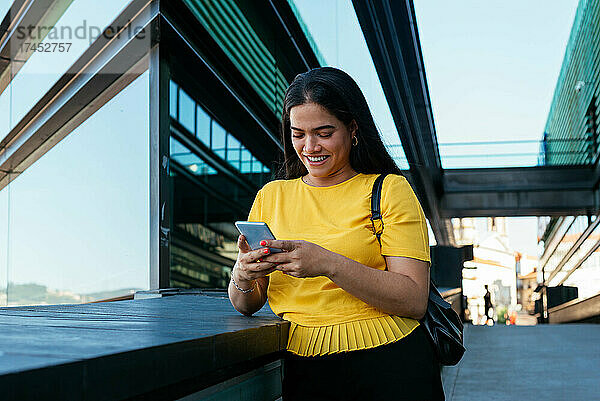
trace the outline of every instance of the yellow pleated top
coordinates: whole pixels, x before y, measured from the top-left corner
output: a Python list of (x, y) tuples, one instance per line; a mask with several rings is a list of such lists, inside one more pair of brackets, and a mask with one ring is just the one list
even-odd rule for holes
[[(286, 240), (305, 240), (352, 259), (370, 268), (386, 270), (385, 256), (403, 256), (430, 262), (427, 226), (423, 211), (411, 187), (404, 177), (397, 175), (388, 175), (383, 182), (381, 206), (384, 228), (380, 246), (372, 231), (370, 219), (370, 200), (375, 174), (359, 174), (341, 183), (326, 187), (313, 187), (299, 179), (271, 181), (258, 192), (247, 220), (266, 222), (277, 239)], [(270, 274), (267, 294), (269, 304), (274, 313), (291, 323), (288, 339), (287, 350), (295, 354), (305, 356), (318, 356), (376, 347), (396, 341), (406, 336), (420, 324), (416, 320), (388, 314), (366, 303), (347, 292), (325, 276), (306, 278), (297, 278), (275, 271)]]

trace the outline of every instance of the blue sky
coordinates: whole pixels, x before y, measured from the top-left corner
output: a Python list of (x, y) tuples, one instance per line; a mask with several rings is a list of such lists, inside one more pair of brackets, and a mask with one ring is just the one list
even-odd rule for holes
[(7, 12), (13, 0), (0, 0), (0, 15), (3, 17)]
[[(546, 1), (541, 0), (489, 2), (470, 0), (451, 2), (415, 0), (415, 6), (424, 61), (439, 142), (522, 140), (539, 140), (542, 136), (578, 2), (574, 0)], [(466, 147), (455, 151), (461, 155), (468, 151), (478, 151), (484, 153), (511, 153), (537, 151), (537, 145), (522, 146)], [(461, 160), (445, 160), (445, 167), (452, 167)], [(524, 164), (526, 158), (514, 158), (514, 165)]]

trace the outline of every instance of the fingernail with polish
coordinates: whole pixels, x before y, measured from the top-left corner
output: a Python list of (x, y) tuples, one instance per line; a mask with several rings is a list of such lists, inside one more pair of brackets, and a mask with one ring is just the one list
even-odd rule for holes
[(260, 243), (261, 246), (265, 246), (266, 245), (266, 241), (264, 240), (263, 239)]
[(264, 249), (263, 252), (264, 253), (266, 254), (269, 253), (269, 249)]

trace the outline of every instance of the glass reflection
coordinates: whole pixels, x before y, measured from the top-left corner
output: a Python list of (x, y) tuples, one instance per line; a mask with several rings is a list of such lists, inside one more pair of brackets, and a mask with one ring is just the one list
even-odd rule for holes
[(227, 155), (226, 157), (228, 162), (237, 169), (240, 170), (241, 150), (241, 145), (239, 141), (230, 134), (227, 138)]
[(247, 80), (254, 90), (263, 100), (276, 116), (280, 116), (284, 91), (288, 84), (278, 66), (276, 55), (279, 51), (277, 42), (256, 30), (251, 20), (247, 18), (249, 14), (247, 8), (254, 2), (246, 1), (212, 1), (184, 0), (185, 4), (207, 31), (219, 45), (236, 68)]
[[(211, 149), (217, 157), (227, 162), (237, 170), (243, 173), (261, 173), (260, 181), (261, 185), (266, 183), (267, 177), (263, 175), (271, 171), (254, 157), (234, 135), (230, 133), (208, 114), (187, 92), (174, 82), (170, 81), (170, 115), (182, 125), (191, 136), (196, 136), (202, 144)], [(197, 156), (195, 156), (183, 145), (177, 141), (173, 144), (174, 137), (171, 143), (177, 150), (171, 150), (171, 157), (178, 162), (188, 167), (191, 172), (198, 175), (211, 174), (216, 174), (216, 170), (208, 165)]]
[[(245, 220), (255, 195), (259, 188), (269, 179), (270, 170), (254, 157), (241, 141), (210, 116), (185, 90), (175, 83), (171, 82), (170, 96), (171, 118), (178, 122), (179, 129), (173, 131), (170, 140), (172, 204), (173, 223), (171, 249), (170, 285), (176, 287), (227, 288), (231, 268), (237, 255), (236, 243), (238, 234), (233, 224), (235, 220)], [(204, 160), (206, 149), (209, 149), (209, 158)], [(230, 167), (240, 174), (235, 175)]]
[[(231, 260), (221, 262), (221, 263), (209, 259), (207, 255), (184, 249), (175, 245), (172, 249), (171, 264), (171, 285), (176, 287), (187, 288), (226, 288), (228, 284), (232, 262)], [(231, 240), (228, 245), (232, 245)]]
[[(10, 212), (10, 243), (8, 269), (9, 282), (8, 305), (77, 303), (123, 295), (149, 287), (149, 183), (148, 122), (149, 84), (147, 71), (89, 118), (11, 183)], [(5, 196), (6, 187), (0, 194)]]
[[(14, 127), (32, 107), (70, 67), (123, 9), (129, 2), (129, 0), (115, 0), (99, 3), (94, 0), (74, 0), (55, 25), (56, 29), (53, 37), (49, 33), (44, 40), (44, 43), (69, 43), (68, 48), (63, 46), (63, 51), (33, 52), (19, 70), (14, 60), (11, 65), (13, 78), (12, 83), (12, 108), (10, 128)], [(4, 90), (0, 97), (9, 96), (8, 91)]]
[(570, 286), (574, 286), (578, 288), (578, 299), (585, 299), (597, 295), (600, 291), (600, 250), (595, 250), (582, 264), (579, 268), (572, 273), (565, 281), (564, 285)]
[(14, 0), (0, 0), (0, 21), (2, 21), (7, 14)]
[[(598, 268), (600, 268), (598, 247), (600, 243), (600, 225), (598, 225), (590, 234), (586, 240), (579, 247), (564, 265), (559, 273), (550, 281), (550, 286), (554, 286), (562, 284), (570, 286), (574, 286), (578, 288), (578, 294), (580, 299), (584, 299), (597, 294), (600, 290), (600, 276)], [(587, 216), (581, 216), (577, 218), (581, 222), (575, 221), (572, 227), (574, 232), (581, 235), (587, 226)], [(583, 258), (590, 252), (593, 252), (584, 261)], [(573, 230), (570, 229), (567, 235)]]
[[(556, 228), (556, 233), (552, 236), (551, 240), (544, 244), (544, 251), (541, 258), (540, 263), (542, 267), (539, 272), (539, 276), (538, 280), (541, 281), (541, 275), (542, 271), (549, 272), (554, 269), (559, 261), (558, 256), (554, 257), (555, 250), (559, 246), (560, 242), (568, 229), (569, 229), (575, 218), (574, 216), (566, 216), (561, 222), (557, 230)], [(546, 278), (548, 277), (546, 274)]]
[(8, 187), (3, 190), (0, 190), (0, 306), (7, 306), (7, 264), (9, 255), (8, 250), (9, 220), (8, 222), (9, 214), (8, 202), (9, 196), (8, 194), (10, 189)]
[(224, 128), (214, 120), (212, 121), (211, 138), (211, 147), (216, 154), (223, 159), (225, 159), (226, 146), (225, 145), (226, 132)]
[(191, 173), (198, 175), (204, 175), (217, 174), (216, 170), (210, 166), (201, 158), (189, 150), (182, 144), (174, 138), (170, 137), (170, 143), (171, 159), (182, 165), (184, 167), (188, 168)]
[(189, 131), (194, 134), (195, 131), (195, 121), (194, 123), (195, 104), (191, 97), (184, 92), (185, 91), (180, 91), (178, 100), (179, 110), (179, 120), (182, 125)]
[(4, 94), (0, 95), (0, 141), (8, 134), (11, 126), (10, 111), (11, 93), (12, 86), (9, 84), (7, 88), (5, 89)]
[(196, 134), (199, 140), (208, 146), (210, 146), (211, 124), (211, 118), (200, 106), (196, 106)]
[[(545, 267), (545, 272), (548, 274), (552, 273), (558, 266), (565, 256), (573, 246), (587, 227), (587, 216), (578, 216), (573, 222), (565, 233), (556, 249), (548, 261)], [(551, 285), (554, 282), (557, 280), (552, 280)]]
[(171, 117), (176, 119), (178, 118), (177, 114), (178, 106), (178, 88), (176, 84), (174, 82), (170, 81), (170, 95), (169, 99), (170, 111), (170, 115)]

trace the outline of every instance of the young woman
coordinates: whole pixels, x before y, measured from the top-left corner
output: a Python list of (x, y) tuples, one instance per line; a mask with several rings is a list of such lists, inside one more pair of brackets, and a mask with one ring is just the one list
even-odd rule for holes
[[(438, 364), (428, 339), (417, 321), (425, 314), (427, 304), (430, 260), (426, 221), (421, 207), (412, 189), (384, 147), (363, 94), (352, 78), (341, 70), (326, 67), (311, 70), (296, 77), (286, 92), (282, 120), (282, 139), (284, 146), (284, 161), (279, 180), (270, 182), (259, 191), (247, 220), (266, 222), (277, 239), (262, 241), (263, 249), (251, 250), (242, 235), (238, 240), (239, 253), (229, 288), (229, 297), (234, 307), (243, 314), (252, 315), (268, 301), (273, 312), (291, 323), (284, 367), (283, 400), (444, 400)], [(374, 180), (382, 173), (388, 174), (383, 183), (381, 206), (384, 228), (380, 245), (372, 230), (370, 218), (370, 199)], [(279, 248), (286, 252), (270, 253), (268, 248)]]

